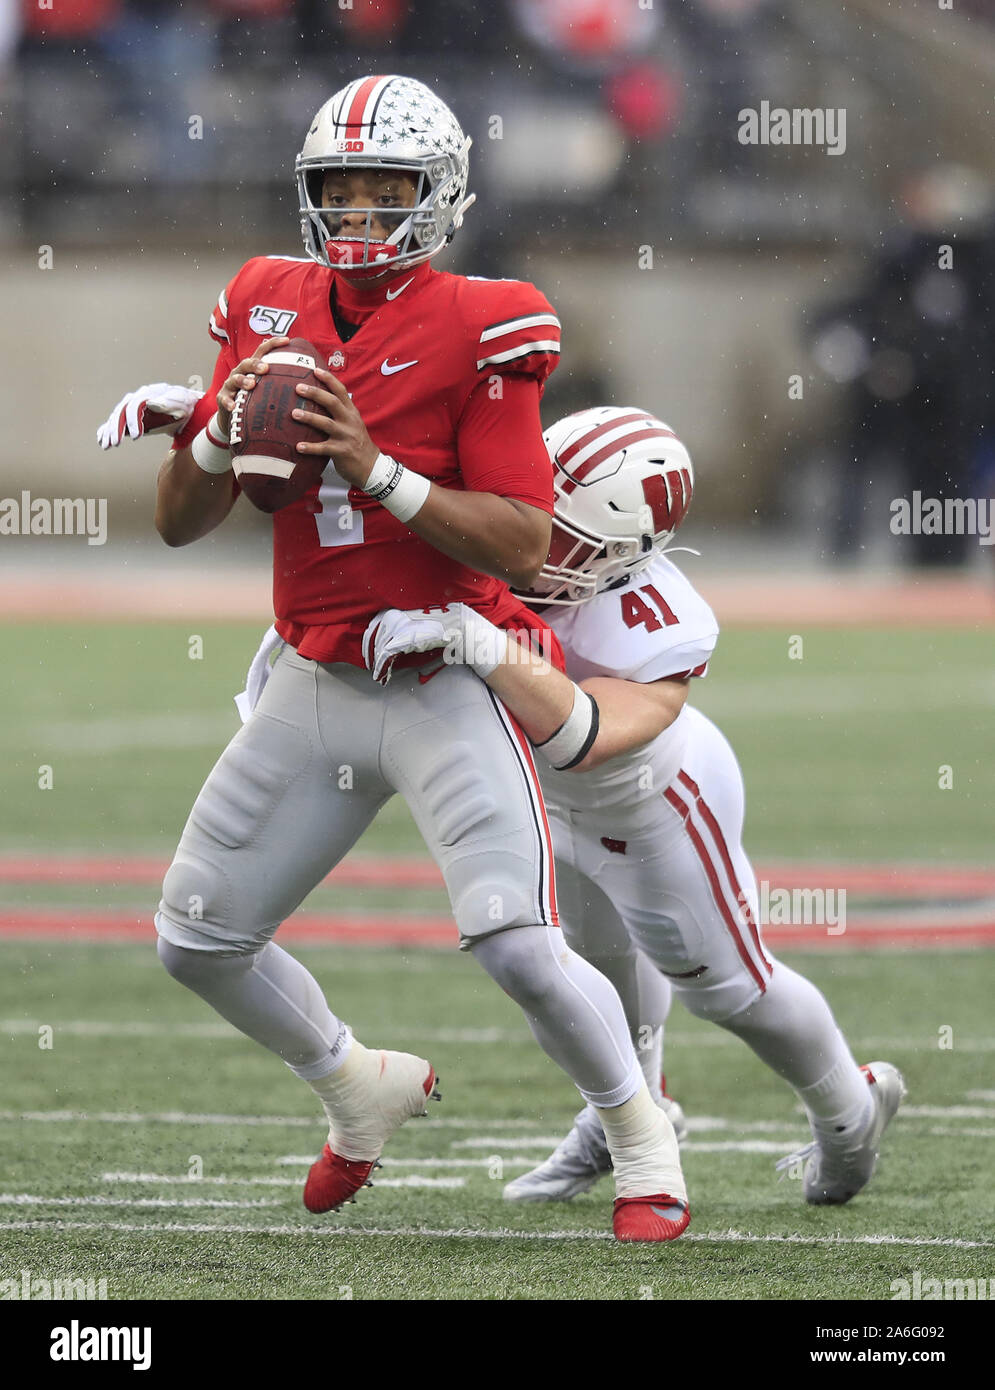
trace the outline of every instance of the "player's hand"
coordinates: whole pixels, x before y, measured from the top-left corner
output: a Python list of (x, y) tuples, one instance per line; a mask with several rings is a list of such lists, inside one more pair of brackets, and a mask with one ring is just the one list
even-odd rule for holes
[(126, 394), (116, 405), (108, 418), (97, 430), (97, 441), (104, 450), (119, 446), (124, 438), (138, 439), (144, 435), (163, 432), (174, 435), (186, 424), (203, 393), (182, 386), (161, 382), (142, 386)]
[(369, 623), (363, 638), (364, 662), (381, 685), (388, 684), (396, 659), (404, 653), (419, 653), (442, 649), (445, 664), (470, 666), (481, 678), (486, 678), (504, 658), (507, 648), (507, 634), (463, 603), (405, 611), (396, 609), (384, 610)]
[(452, 620), (449, 611), (463, 605), (451, 605), (446, 608), (414, 610), (408, 612), (396, 609), (383, 610), (369, 624), (363, 637), (363, 654), (365, 663), (376, 681), (384, 686), (389, 682), (395, 661), (401, 654), (432, 651), (445, 646), (450, 639)]
[(257, 377), (269, 369), (261, 359), (269, 352), (288, 343), (290, 339), (285, 336), (277, 336), (265, 340), (259, 344), (253, 355), (239, 362), (220, 389), (217, 396), (219, 426), (226, 435), (230, 432), (230, 422), (236, 394), (242, 389), (251, 390), (255, 386)]
[[(320, 388), (301, 383), (296, 387), (298, 395), (304, 398), (293, 412), (294, 417), (314, 427), (326, 435), (326, 440), (316, 443), (302, 443), (297, 446), (299, 451), (334, 459), (335, 468), (342, 478), (355, 487), (363, 487), (380, 452), (369, 436), (362, 418), (343, 384), (329, 371), (317, 367), (315, 374), (324, 385)], [(317, 401), (329, 411), (330, 417), (307, 410), (308, 399)]]

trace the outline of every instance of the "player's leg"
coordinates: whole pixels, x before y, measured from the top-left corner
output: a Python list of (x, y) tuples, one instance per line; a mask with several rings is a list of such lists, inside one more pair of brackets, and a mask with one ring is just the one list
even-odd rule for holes
[[(670, 815), (652, 842), (629, 844), (639, 870), (623, 878), (606, 860), (597, 880), (609, 891), (641, 948), (668, 977), (688, 1010), (733, 1032), (795, 1089), (808, 1114), (816, 1146), (822, 1154), (843, 1154), (872, 1149), (901, 1097), (901, 1077), (886, 1063), (876, 1067), (875, 1090), (855, 1061), (824, 996), (811, 982), (769, 955), (759, 930), (756, 879), (741, 843), (744, 809), (743, 781), (733, 751), (719, 730), (697, 711), (690, 710), (692, 730), (682, 772), (663, 793)], [(821, 1197), (816, 1162), (805, 1178), (808, 1200), (846, 1200), (830, 1195)], [(823, 1188), (833, 1187), (830, 1163), (823, 1165)], [(870, 1167), (862, 1157), (857, 1165), (870, 1177)]]
[(424, 684), (407, 672), (391, 681), (392, 700), (385, 725), (381, 763), (385, 776), (405, 797), (429, 847), (443, 871), (463, 945), (522, 1009), (539, 1046), (571, 1077), (586, 1100), (599, 1108), (615, 1164), (617, 1192), (623, 1203), (666, 1193), (682, 1205), (675, 1216), (616, 1215), (616, 1233), (628, 1239), (630, 1222), (646, 1233), (637, 1238), (668, 1238), (686, 1226), (686, 1194), (672, 1127), (653, 1103), (640, 1074), (620, 1001), (609, 981), (565, 944), (558, 922), (550, 840), (543, 801), (527, 741), (486, 687), (464, 668), (446, 667)]
[(658, 1102), (661, 1097), (663, 1027), (670, 1010), (672, 990), (669, 982), (637, 948), (610, 899), (578, 868), (570, 813), (563, 808), (547, 807), (553, 842), (561, 918), (565, 938), (570, 947), (602, 973), (614, 985), (623, 1006), (633, 1045), (649, 1090)]
[[(660, 1078), (662, 1032), (671, 997), (670, 984), (635, 947), (610, 900), (571, 863), (572, 839), (569, 816), (559, 811), (549, 812), (556, 857), (557, 892), (564, 935), (569, 945), (613, 983), (621, 1000), (636, 1053), (651, 1095), (667, 1115), (680, 1142), (686, 1132), (686, 1123), (680, 1106), (661, 1093)], [(612, 1170), (612, 1162), (597, 1108), (589, 1103), (576, 1115), (572, 1128), (549, 1157), (535, 1168), (506, 1184), (503, 1197), (511, 1201), (567, 1200), (591, 1188), (598, 1179)]]
[[(349, 849), (391, 793), (376, 769), (381, 713), (371, 681), (367, 701), (288, 648), (280, 657), (255, 713), (224, 751), (197, 799), (166, 878), (157, 920), (160, 957), (170, 974), (198, 994), (238, 1029), (281, 1057), (319, 1095), (329, 1119), (336, 1154), (352, 1163), (372, 1163), (383, 1144), (384, 1121), (377, 1108), (406, 1117), (423, 1109), (431, 1069), (423, 1059), (388, 1053), (389, 1067), (352, 1038), (345, 1024), (330, 1011), (321, 988), (304, 966), (270, 940), (277, 927)], [(382, 1072), (391, 1095), (373, 1107), (362, 1099), (371, 1091), (370, 1075)], [(347, 729), (349, 761), (328, 744), (328, 730)], [(340, 1174), (348, 1187), (357, 1173)]]

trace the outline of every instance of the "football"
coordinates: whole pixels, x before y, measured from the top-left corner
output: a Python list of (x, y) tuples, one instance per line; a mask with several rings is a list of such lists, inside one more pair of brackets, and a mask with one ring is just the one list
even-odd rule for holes
[(304, 405), (315, 414), (329, 413), (316, 401), (304, 402), (295, 389), (299, 382), (319, 384), (313, 376), (315, 368), (325, 363), (312, 344), (300, 337), (264, 356), (269, 370), (258, 377), (254, 389), (238, 391), (231, 419), (230, 438), (234, 472), (246, 497), (259, 509), (270, 514), (298, 499), (319, 481), (328, 457), (300, 455), (295, 446), (300, 442), (319, 442), (324, 437), (318, 430), (293, 418), (293, 409)]

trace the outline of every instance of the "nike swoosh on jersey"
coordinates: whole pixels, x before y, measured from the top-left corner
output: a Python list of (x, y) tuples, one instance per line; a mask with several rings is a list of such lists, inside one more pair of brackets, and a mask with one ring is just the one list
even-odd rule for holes
[(404, 370), (418, 363), (419, 359), (393, 365), (389, 364), (389, 360), (385, 359), (381, 366), (381, 371), (383, 375), (388, 376)]
[(385, 297), (388, 301), (392, 301), (397, 297), (411, 284), (414, 277), (411, 278), (395, 290), (387, 289)]

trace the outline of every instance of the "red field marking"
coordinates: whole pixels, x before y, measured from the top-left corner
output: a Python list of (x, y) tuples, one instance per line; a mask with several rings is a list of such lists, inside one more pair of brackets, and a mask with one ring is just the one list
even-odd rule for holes
[[(40, 883), (159, 884), (169, 866), (169, 860), (153, 858), (102, 858), (58, 855), (35, 857), (0, 856), (0, 882)], [(442, 877), (433, 861), (423, 858), (397, 858), (386, 860), (358, 857), (339, 864), (325, 882), (334, 886), (365, 887), (437, 888), (443, 885)]]
[[(762, 932), (770, 947), (801, 950), (975, 948), (995, 945), (995, 870), (975, 867), (925, 866), (916, 864), (852, 865), (808, 863), (773, 863), (760, 867), (757, 876), (772, 888), (844, 889), (855, 898), (878, 897), (897, 903), (907, 901), (912, 912), (905, 913), (896, 905), (879, 909), (850, 905), (844, 932), (835, 936), (820, 925), (766, 925)], [(458, 939), (454, 923), (446, 916), (418, 916), (405, 909), (394, 914), (304, 913), (291, 917), (280, 929), (281, 941), (396, 947), (453, 947)], [(151, 904), (147, 915), (126, 908), (93, 912), (86, 908), (8, 908), (0, 911), (0, 938), (152, 942)], [(156, 888), (167, 867), (166, 861), (150, 857), (51, 856), (0, 856), (0, 882), (30, 884), (122, 884)], [(339, 865), (324, 883), (355, 888), (441, 889), (443, 881), (434, 862), (421, 856), (386, 860), (357, 856)], [(953, 900), (946, 906), (929, 903), (931, 896)]]
[[(890, 918), (878, 924), (870, 919), (848, 920), (844, 935), (831, 936), (820, 926), (769, 926), (763, 929), (764, 940), (772, 947), (796, 950), (965, 949), (995, 946), (995, 920), (967, 923), (917, 923), (913, 926)], [(300, 914), (289, 919), (280, 929), (281, 943), (326, 944), (387, 947), (457, 947), (458, 937), (456, 926), (449, 918)], [(69, 942), (154, 942), (155, 935), (151, 917), (139, 918), (132, 912), (83, 912), (70, 909), (9, 909), (0, 912), (0, 939), (57, 940)]]
[[(280, 942), (323, 943), (377, 946), (458, 946), (458, 932), (451, 918), (391, 917), (341, 914), (333, 916), (301, 913), (290, 918), (280, 928)], [(151, 914), (143, 919), (128, 911), (84, 912), (67, 909), (9, 909), (0, 911), (0, 938), (77, 941), (147, 941), (151, 946), (156, 936)]]
[[(882, 624), (905, 626), (929, 623), (990, 626), (995, 622), (995, 581), (971, 574), (941, 575), (909, 572), (897, 576), (836, 570), (791, 575), (788, 583), (782, 574), (695, 573), (694, 580), (725, 626), (790, 622), (829, 626)], [(91, 574), (70, 569), (6, 578), (0, 596), (0, 618), (19, 620), (114, 621), (139, 619), (244, 619), (259, 622), (260, 634), (271, 620), (271, 576), (265, 565), (216, 568), (206, 589), (200, 569), (164, 570), (152, 564), (129, 574), (125, 585), (117, 573)]]
[[(845, 889), (855, 896), (879, 895), (899, 899), (944, 895), (960, 898), (995, 895), (995, 869), (907, 864), (862, 865), (821, 863), (773, 862), (757, 867), (757, 879), (767, 881), (772, 889), (793, 888)], [(168, 860), (146, 857), (0, 856), (0, 883), (40, 883), (159, 884), (168, 868)], [(441, 888), (444, 881), (432, 860), (416, 856), (386, 860), (357, 856), (343, 861), (324, 881), (327, 886), (360, 887)]]

